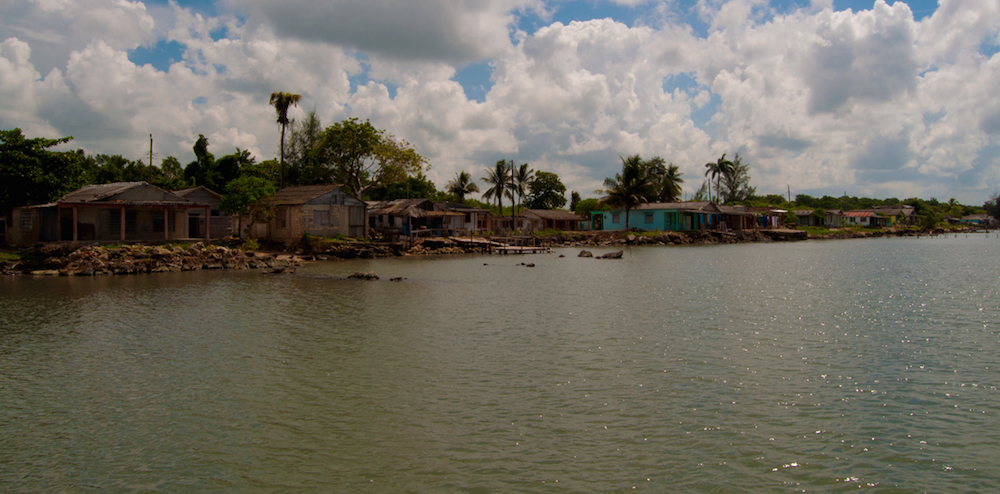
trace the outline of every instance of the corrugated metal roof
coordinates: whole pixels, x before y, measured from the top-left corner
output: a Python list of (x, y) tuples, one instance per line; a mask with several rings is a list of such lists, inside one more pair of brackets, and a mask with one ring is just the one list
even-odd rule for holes
[(877, 214), (873, 211), (866, 211), (858, 210), (856, 211), (845, 211), (843, 214), (848, 217), (873, 217)]
[(171, 191), (173, 193), (181, 197), (185, 197), (190, 194), (196, 191), (202, 190), (208, 193), (215, 198), (222, 199), (222, 195), (204, 186), (198, 186), (189, 188)]
[(692, 201), (688, 202), (654, 203), (649, 203), (638, 206), (635, 210), (652, 210), (669, 209), (683, 211), (689, 211), (711, 213), (717, 213), (722, 211), (713, 202), (707, 201)]
[(58, 202), (72, 202), (79, 203), (100, 201), (107, 198), (136, 187), (146, 185), (146, 182), (118, 182), (120, 183), (98, 184), (88, 185), (67, 194), (61, 198)]
[(341, 188), (341, 185), (331, 184), (324, 184), (320, 185), (288, 186), (278, 191), (273, 197), (275, 204), (282, 205), (300, 205), (305, 203), (318, 197)]
[(369, 204), (368, 215), (378, 215), (387, 214), (402, 217), (409, 217), (413, 218), (422, 217), (426, 217), (428, 212), (434, 210), (434, 204), (428, 199), (419, 198), (417, 199), (400, 199), (387, 201), (383, 201)]
[(556, 221), (584, 221), (584, 218), (578, 216), (574, 213), (568, 211), (556, 210), (529, 209), (521, 212), (518, 216), (527, 215), (533, 215), (541, 219)]

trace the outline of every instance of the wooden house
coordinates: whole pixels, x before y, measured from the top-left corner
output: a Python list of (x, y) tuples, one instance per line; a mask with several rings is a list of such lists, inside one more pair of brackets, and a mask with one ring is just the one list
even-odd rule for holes
[(252, 237), (284, 242), (298, 241), (305, 235), (328, 237), (344, 236), (366, 238), (366, 205), (345, 192), (341, 185), (327, 184), (323, 185), (291, 186), (279, 190), (271, 199), (274, 205), (274, 217), (267, 223), (256, 223), (250, 228)]
[(483, 209), (474, 206), (444, 201), (446, 202), (434, 202), (436, 210), (459, 213), (463, 216), (451, 216), (447, 219), (452, 230), (463, 233), (477, 233), (487, 229), (487, 211)]
[(368, 226), (391, 239), (398, 236), (423, 235), (450, 235), (462, 224), (465, 217), (464, 213), (442, 210), (437, 207), (431, 200), (422, 198), (381, 201), (368, 201)]
[(201, 230), (190, 230), (188, 218), (192, 211), (199, 211), (209, 219), (209, 205), (192, 201), (144, 182), (125, 182), (107, 184), (89, 185), (68, 194), (53, 203), (15, 208), (12, 212), (12, 223), (7, 230), (7, 242), (14, 246), (25, 246), (43, 242), (144, 242), (167, 241), (176, 239), (209, 238), (210, 219)]
[(879, 214), (872, 210), (855, 210), (851, 211), (843, 211), (845, 226), (860, 226), (872, 228), (889, 226), (891, 221), (891, 217)]
[(559, 210), (527, 209), (515, 216), (516, 229), (526, 232), (530, 232), (546, 230), (573, 231), (581, 230), (581, 223), (586, 225), (586, 220), (572, 212)]

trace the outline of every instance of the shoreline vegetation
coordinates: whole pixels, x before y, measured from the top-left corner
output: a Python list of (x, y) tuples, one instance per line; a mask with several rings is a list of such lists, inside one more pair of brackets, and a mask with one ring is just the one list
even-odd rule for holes
[[(207, 245), (202, 242), (158, 245), (126, 244), (80, 246), (66, 243), (48, 244), (20, 251), (0, 251), (0, 274), (10, 275), (59, 276), (86, 276), (135, 274), (213, 269), (261, 270), (266, 273), (293, 273), (302, 262), (356, 259), (368, 259), (423, 255), (441, 255), (483, 253), (482, 242), (477, 244), (447, 237), (418, 238), (409, 249), (400, 243), (384, 243), (337, 238), (307, 237), (294, 244), (262, 246), (241, 244), (230, 239)], [(826, 230), (822, 229), (767, 229), (724, 232), (712, 230), (681, 232), (598, 231), (594, 232), (548, 232), (517, 239), (542, 248), (571, 247), (684, 246), (834, 239), (875, 238), (899, 236), (935, 236), (943, 234), (981, 232), (982, 228), (966, 227), (952, 227), (929, 230), (915, 228), (861, 229)], [(504, 237), (493, 237), (493, 241), (504, 242)]]

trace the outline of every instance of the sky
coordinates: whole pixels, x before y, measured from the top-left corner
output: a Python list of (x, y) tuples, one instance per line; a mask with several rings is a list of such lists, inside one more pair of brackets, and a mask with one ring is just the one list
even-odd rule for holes
[(275, 90), (303, 96), (288, 116), (301, 120), (312, 109), (326, 126), (350, 117), (366, 120), (411, 144), (432, 166), (425, 174), (441, 189), (461, 170), (480, 178), (497, 160), (507, 159), (559, 175), (566, 187), (588, 198), (621, 168), (621, 155), (659, 156), (680, 167), (687, 198), (704, 183), (706, 162), (739, 153), (759, 193), (955, 199), (966, 204), (982, 204), (1000, 185), (1000, 0), (283, 0), (148, 0), (0, 0), (0, 129), (21, 128), (29, 137), (75, 137), (63, 147), (148, 161), (150, 133), (153, 137), (154, 164), (171, 155), (186, 163), (194, 159), (192, 147), (199, 134), (205, 134), (216, 157), (248, 148), (258, 160), (277, 158), (281, 133), (268, 97)]

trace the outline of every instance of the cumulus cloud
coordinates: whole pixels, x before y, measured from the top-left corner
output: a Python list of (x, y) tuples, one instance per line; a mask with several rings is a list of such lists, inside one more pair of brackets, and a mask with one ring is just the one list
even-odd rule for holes
[[(706, 35), (660, 11), (691, 8), (674, 2), (617, 1), (637, 9), (658, 10), (659, 25), (600, 19), (544, 25), (532, 33), (516, 30), (517, 17), (530, 8), (544, 18), (561, 5), (532, 0), (322, 2), (226, 0), (215, 16), (174, 5), (153, 8), (134, 1), (43, 0), (0, 4), (0, 122), (45, 135), (75, 135), (74, 147), (138, 158), (153, 132), (158, 156), (175, 155), (188, 162), (196, 135), (206, 134), (216, 155), (249, 148), (260, 160), (277, 156), (278, 128), (266, 95), (284, 90), (304, 96), (290, 116), (301, 118), (314, 107), (325, 125), (351, 116), (366, 119), (413, 144), (434, 165), (427, 175), (441, 187), (460, 169), (478, 175), (499, 158), (558, 173), (569, 189), (589, 195), (620, 168), (619, 155), (659, 156), (680, 166), (689, 193), (701, 185), (705, 163), (739, 151), (759, 192), (843, 193), (904, 197), (937, 195), (975, 202), (1000, 186), (1000, 106), (995, 105), (995, 81), (1000, 79), (1000, 55), (980, 51), (1000, 32), (1000, 7), (994, 2), (943, 0), (935, 13), (917, 23), (906, 3), (877, 0), (870, 10), (835, 12), (829, 0), (813, 0), (807, 7), (779, 12), (762, 0), (700, 0), (695, 8), (709, 27)], [(179, 44), (183, 57), (164, 71), (131, 62), (130, 49), (167, 42)], [(470, 99), (457, 79), (463, 65), (484, 59), (491, 72), (491, 85), (481, 101)]]
[(252, 22), (267, 23), (281, 36), (350, 47), (380, 56), (400, 60), (444, 61), (460, 64), (500, 55), (511, 47), (509, 27), (514, 20), (513, 10), (531, 7), (535, 2), (528, 0), (477, 0), (461, 2), (446, 0), (412, 0), (403, 2), (388, 0), (339, 0), (320, 2), (301, 0), (278, 2), (267, 0), (241, 0), (237, 4), (251, 13)]

